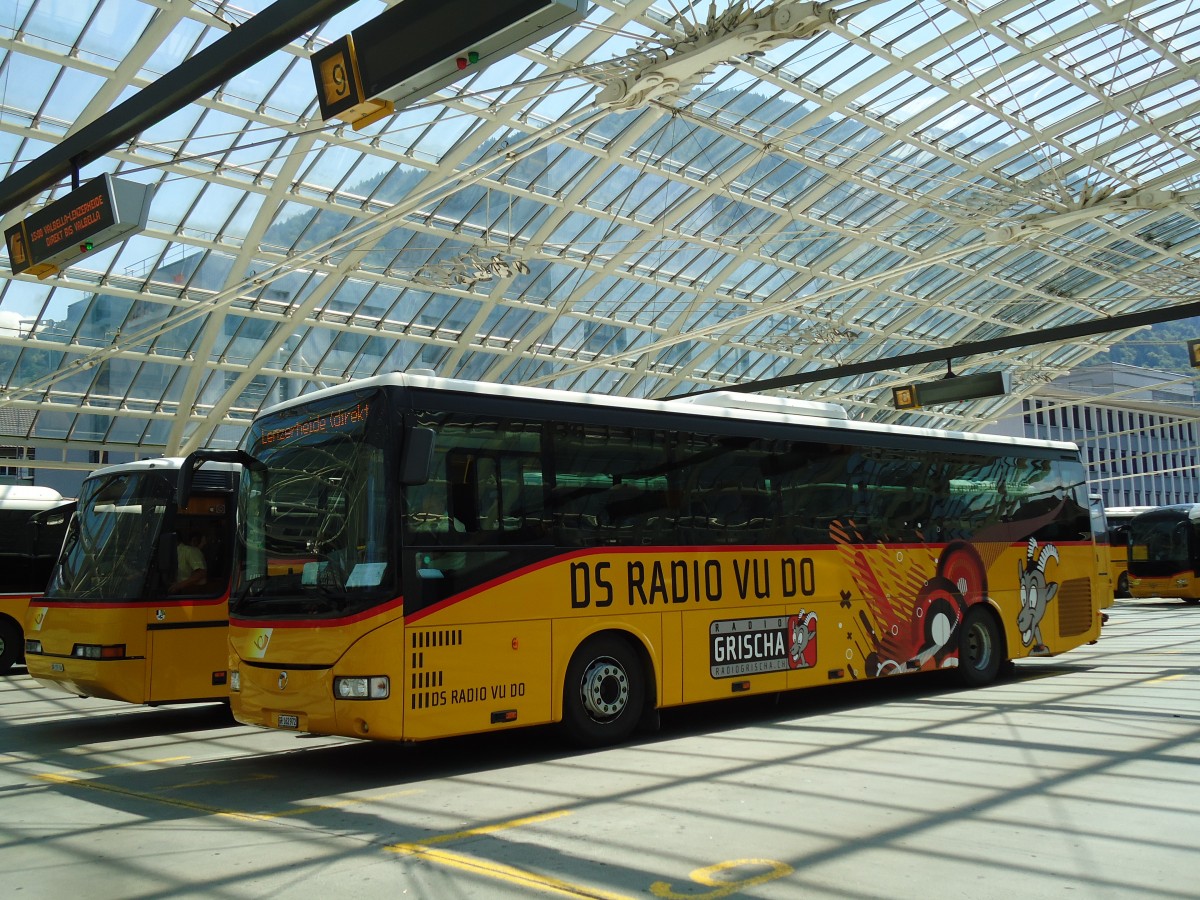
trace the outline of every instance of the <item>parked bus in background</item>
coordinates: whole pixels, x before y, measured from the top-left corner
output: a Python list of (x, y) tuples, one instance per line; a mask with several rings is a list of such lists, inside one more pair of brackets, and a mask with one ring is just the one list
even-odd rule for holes
[[(201, 451), (186, 458), (160, 458), (110, 466), (93, 472), (83, 482), (77, 507), (43, 597), (31, 603), (25, 620), (27, 671), (41, 684), (81, 696), (148, 704), (227, 699), (227, 627), (238, 466), (220, 452)], [(181, 479), (186, 479), (188, 499), (182, 507), (178, 502)]]
[(1131, 597), (1128, 570), (1129, 546), (1128, 526), (1133, 517), (1157, 507), (1149, 506), (1129, 506), (1125, 507), (1106, 507), (1104, 511), (1107, 524), (1108, 544), (1110, 551), (1110, 570), (1115, 597), (1126, 598)]
[[(1110, 549), (1108, 541), (1108, 527), (1102, 497), (1096, 494), (1088, 494), (1089, 505), (1090, 525), (1094, 543), (1094, 551), (1096, 572), (1101, 581), (1109, 585), (1110, 589), (1098, 604), (1103, 607), (1111, 606), (1116, 600), (1111, 588), (1114, 582), (1114, 577), (1111, 573)], [(1107, 614), (1102, 614), (1101, 618), (1102, 624), (1107, 622)]]
[(0, 674), (4, 674), (23, 659), (23, 623), (30, 599), (44, 591), (51, 567), (61, 545), (71, 502), (54, 489), (28, 485), (0, 485)]
[(726, 393), (661, 403), (394, 373), (313, 393), (259, 415), (242, 445), (261, 470), (244, 472), (240, 505), (245, 553), (230, 613), (231, 707), (239, 721), (267, 727), (370, 738), (417, 740), (560, 721), (581, 744), (621, 741), (662, 707), (952, 667), (967, 685), (985, 685), (1014, 657), (1058, 654), (1097, 638), (1108, 584), (1098, 578), (1084, 470), (1074, 445), (854, 422), (838, 407)]
[(1134, 598), (1178, 598), (1190, 604), (1200, 602), (1200, 504), (1182, 504), (1154, 508), (1135, 516), (1127, 525), (1129, 545), (1129, 589)]

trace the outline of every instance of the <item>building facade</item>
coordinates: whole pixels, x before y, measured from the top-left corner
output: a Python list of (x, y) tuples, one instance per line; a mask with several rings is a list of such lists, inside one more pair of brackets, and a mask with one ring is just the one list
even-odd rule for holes
[(1153, 506), (1200, 501), (1200, 405), (1196, 403), (1194, 376), (1119, 364), (1080, 368), (1042, 387), (1012, 415), (1000, 420), (988, 431), (1016, 436), (1071, 441), (1081, 448), (1088, 467), (1091, 492), (1102, 497), (1106, 507)]

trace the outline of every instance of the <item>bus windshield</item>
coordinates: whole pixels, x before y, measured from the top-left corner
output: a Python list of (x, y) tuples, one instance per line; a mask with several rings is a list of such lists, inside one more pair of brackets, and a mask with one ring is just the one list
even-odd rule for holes
[(1191, 527), (1188, 517), (1175, 510), (1165, 509), (1135, 518), (1129, 523), (1128, 532), (1130, 552), (1130, 571), (1138, 576), (1149, 577), (1171, 575), (1183, 569), (1190, 568), (1192, 551), (1190, 543)]
[(121, 473), (85, 481), (75, 514), (68, 529), (61, 555), (45, 594), (47, 599), (81, 601), (143, 599), (153, 591), (162, 592), (170, 573), (160, 573), (156, 552), (165, 516), (173, 500), (174, 485), (166, 476), (153, 470)]
[(63, 498), (58, 492), (48, 488), (0, 485), (0, 593), (41, 593), (45, 588), (54, 562), (62, 545), (67, 522), (74, 508), (74, 502)]
[(264, 465), (261, 470), (244, 472), (242, 486), (244, 566), (231, 610), (240, 616), (343, 616), (394, 596), (395, 577), (388, 550), (389, 526), (384, 443), (381, 438), (385, 406), (377, 395), (363, 394), (328, 402), (318, 401), (260, 419), (248, 434), (244, 448)]

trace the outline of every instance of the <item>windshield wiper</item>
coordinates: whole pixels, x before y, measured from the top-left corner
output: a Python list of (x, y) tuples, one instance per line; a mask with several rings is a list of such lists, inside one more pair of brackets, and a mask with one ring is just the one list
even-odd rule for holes
[(301, 589), (307, 594), (317, 596), (339, 611), (344, 610), (348, 602), (345, 591), (319, 581), (315, 583), (302, 584)]
[(251, 598), (253, 603), (266, 595), (266, 588), (269, 582), (269, 576), (262, 575), (247, 580), (243, 588), (231, 598), (231, 608), (239, 608)]

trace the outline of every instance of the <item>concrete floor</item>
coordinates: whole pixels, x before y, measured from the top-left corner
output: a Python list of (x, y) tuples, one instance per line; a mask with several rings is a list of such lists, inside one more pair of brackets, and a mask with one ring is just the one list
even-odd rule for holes
[(7, 898), (305, 897), (509, 898), (540, 896), (591, 898), (1052, 897), (1195, 897), (1200, 894), (1200, 608), (1165, 601), (1119, 601), (1099, 643), (1055, 659), (1022, 662), (1015, 678), (981, 690), (964, 691), (938, 676), (841, 686), (787, 696), (777, 704), (754, 699), (666, 713), (660, 733), (618, 748), (581, 754), (544, 729), (410, 746), (349, 741), (256, 730), (235, 724), (220, 705), (151, 709), (68, 697), (39, 688), (21, 669), (0, 681), (0, 895)]

